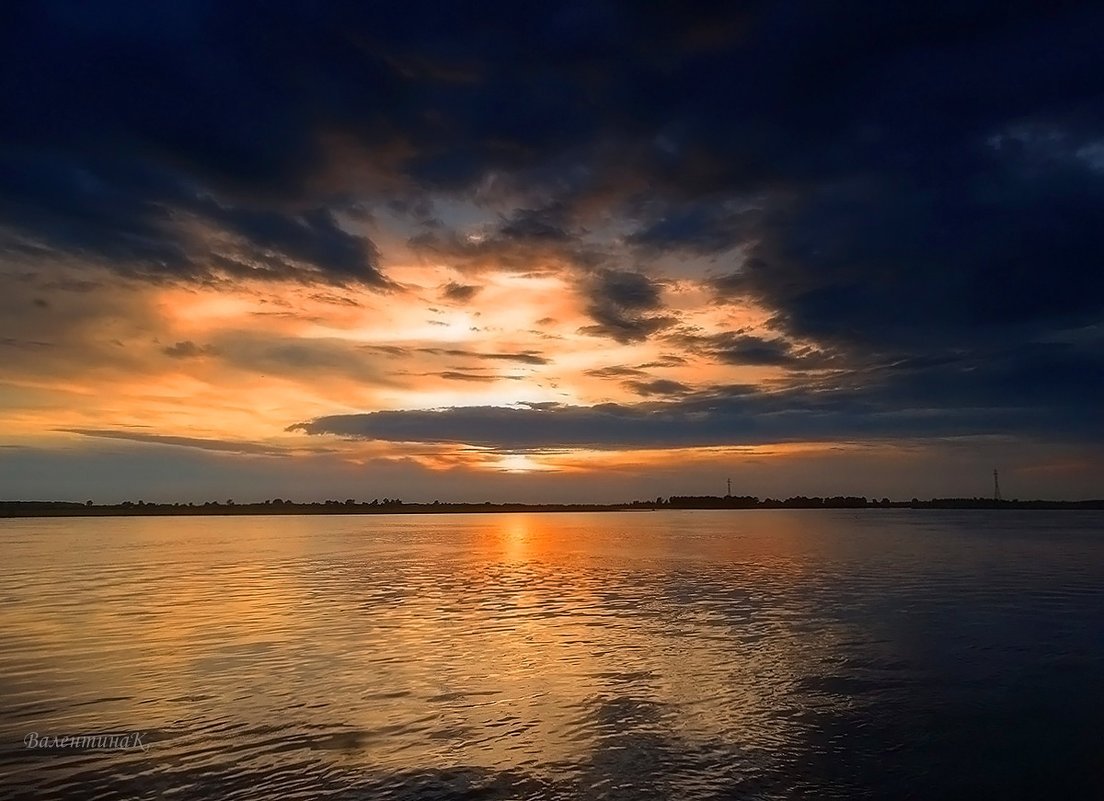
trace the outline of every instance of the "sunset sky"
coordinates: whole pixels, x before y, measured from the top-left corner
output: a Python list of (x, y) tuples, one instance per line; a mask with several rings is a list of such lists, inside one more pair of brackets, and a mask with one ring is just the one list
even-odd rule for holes
[(406, 500), (618, 501), (679, 493), (740, 495), (987, 496), (997, 466), (1006, 497), (1104, 497), (1104, 10), (1099, 3), (500, 3), (15, 2), (0, 12), (0, 498), (182, 501), (401, 497)]

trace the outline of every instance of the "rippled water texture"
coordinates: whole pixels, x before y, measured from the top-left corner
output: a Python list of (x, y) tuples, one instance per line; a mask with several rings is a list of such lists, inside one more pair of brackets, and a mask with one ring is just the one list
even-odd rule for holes
[[(430, 516), (0, 520), (0, 716), (4, 796), (19, 798), (592, 798), (596, 799), (801, 798), (1104, 798), (1104, 517), (1094, 513), (941, 512), (861, 510)], [(24, 737), (142, 731), (147, 750), (27, 749)]]

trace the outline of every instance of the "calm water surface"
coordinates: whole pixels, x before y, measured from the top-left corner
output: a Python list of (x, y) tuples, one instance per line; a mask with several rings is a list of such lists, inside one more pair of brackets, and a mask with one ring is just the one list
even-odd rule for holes
[[(0, 520), (0, 795), (17, 798), (773, 799), (1104, 798), (1104, 516), (1096, 513), (949, 512), (863, 510), (337, 517)], [(147, 750), (27, 749), (24, 737), (142, 731)]]

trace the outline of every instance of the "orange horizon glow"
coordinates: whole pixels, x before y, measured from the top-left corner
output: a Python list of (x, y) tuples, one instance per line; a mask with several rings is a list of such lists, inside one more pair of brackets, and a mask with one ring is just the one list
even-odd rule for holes
[[(642, 401), (624, 382), (592, 373), (617, 365), (646, 365), (649, 377), (696, 387), (718, 382), (765, 383), (782, 376), (780, 369), (719, 365), (688, 355), (683, 363), (663, 362), (671, 348), (653, 340), (621, 343), (582, 331), (589, 322), (584, 302), (561, 275), (488, 270), (473, 276), (416, 260), (387, 270), (397, 289), (385, 290), (240, 280), (231, 285), (150, 285), (103, 275), (100, 304), (126, 311), (129, 330), (117, 330), (119, 317), (95, 318), (76, 330), (66, 352), (51, 348), (40, 361), (4, 378), (11, 399), (0, 412), (0, 423), (14, 441), (88, 445), (88, 437), (70, 431), (88, 429), (270, 446), (292, 456), (320, 449), (320, 439), (285, 430), (290, 424), (323, 416), (378, 411), (551, 402), (579, 406)], [(659, 462), (672, 451), (563, 449), (555, 453), (496, 453), (461, 445), (349, 442), (333, 438), (324, 444), (346, 459), (409, 458), (431, 469), (469, 468), (495, 472), (580, 472)], [(669, 300), (683, 324), (704, 331), (762, 327), (768, 315), (750, 306), (720, 307), (702, 302), (702, 289), (689, 280), (670, 284)], [(480, 289), (472, 304), (458, 306), (439, 294), (448, 281), (474, 281)]]

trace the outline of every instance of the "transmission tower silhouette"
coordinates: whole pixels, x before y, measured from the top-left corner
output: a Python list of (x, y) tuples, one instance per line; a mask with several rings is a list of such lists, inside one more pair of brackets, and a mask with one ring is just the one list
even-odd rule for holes
[(994, 490), (993, 499), (996, 501), (1001, 501), (1002, 499), (999, 482), (999, 474), (997, 469), (993, 469), (993, 478)]

